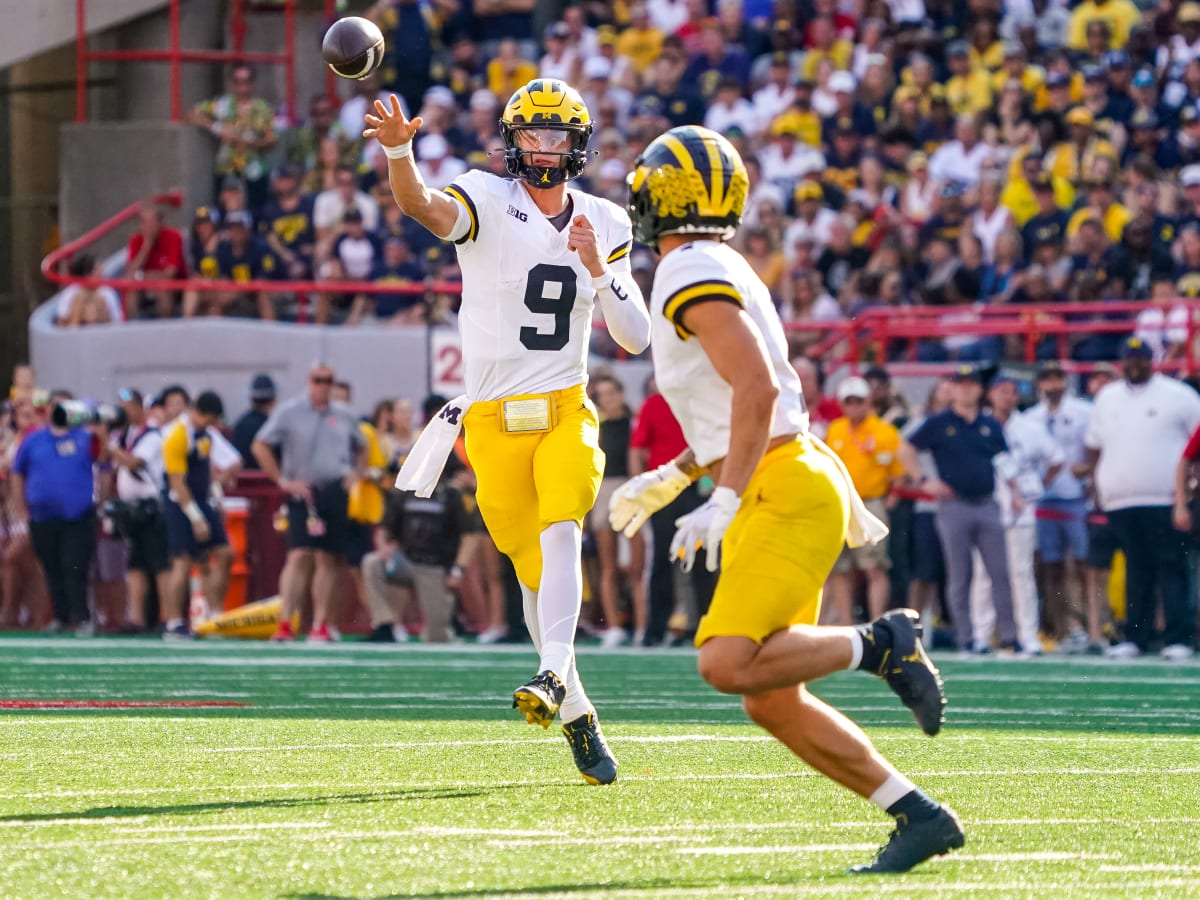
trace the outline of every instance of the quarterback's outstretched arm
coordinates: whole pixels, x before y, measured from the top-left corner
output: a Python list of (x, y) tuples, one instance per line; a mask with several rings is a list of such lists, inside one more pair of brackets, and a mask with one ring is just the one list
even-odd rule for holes
[(390, 185), (394, 199), (402, 211), (441, 239), (454, 239), (460, 217), (466, 219), (461, 204), (440, 191), (432, 190), (424, 183), (411, 152), (412, 141), (423, 121), (419, 116), (409, 122), (403, 114), (398, 98), (392, 94), (387, 105), (376, 99), (373, 113), (366, 114), (363, 138), (377, 138), (389, 158), (388, 168)]

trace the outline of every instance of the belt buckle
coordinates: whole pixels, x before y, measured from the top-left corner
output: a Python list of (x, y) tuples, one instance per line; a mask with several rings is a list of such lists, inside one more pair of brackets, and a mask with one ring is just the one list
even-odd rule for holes
[(549, 432), (553, 426), (553, 415), (555, 408), (549, 395), (542, 395), (536, 397), (501, 401), (501, 421), (503, 431), (507, 433), (532, 433)]

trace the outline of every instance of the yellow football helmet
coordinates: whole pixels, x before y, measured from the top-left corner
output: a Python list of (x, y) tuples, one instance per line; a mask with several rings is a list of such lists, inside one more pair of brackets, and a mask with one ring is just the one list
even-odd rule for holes
[(704, 127), (687, 125), (671, 129), (649, 144), (638, 159), (629, 178), (630, 196), (628, 209), (635, 239), (655, 249), (664, 234), (714, 234), (727, 241), (734, 235), (743, 215), (749, 187), (747, 170), (736, 148), (723, 136)]
[[(564, 82), (556, 79), (535, 79), (516, 91), (506, 104), (499, 125), (505, 148), (505, 159), (509, 174), (522, 179), (535, 188), (546, 189), (581, 175), (587, 160), (587, 146), (593, 127), (589, 112), (580, 94)], [(540, 156), (557, 156), (560, 164), (549, 167), (532, 165), (527, 158), (535, 153)]]

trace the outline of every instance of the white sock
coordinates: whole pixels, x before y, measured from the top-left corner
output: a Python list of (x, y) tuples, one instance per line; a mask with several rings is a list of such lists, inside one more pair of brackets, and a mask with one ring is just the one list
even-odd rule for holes
[(915, 789), (915, 785), (906, 778), (898, 774), (891, 774), (882, 785), (873, 792), (868, 800), (885, 812), (903, 797)]
[(573, 644), (582, 601), (581, 530), (574, 522), (557, 522), (544, 529), (540, 537), (543, 561), (541, 581), (537, 596), (537, 610), (542, 643), (540, 669), (553, 671), (566, 681), (574, 656)]
[(863, 640), (861, 635), (857, 629), (851, 629), (850, 635), (851, 647), (851, 660), (849, 664), (846, 668), (849, 670), (857, 669), (861, 662), (863, 654)]
[(572, 659), (569, 674), (564, 681), (566, 688), (566, 694), (560, 707), (559, 716), (561, 722), (568, 723), (593, 710), (591, 703), (584, 690), (579, 676), (576, 661)]
[(523, 583), (519, 583), (523, 601), (523, 614), (525, 623), (530, 635), (536, 651), (540, 654), (542, 645), (538, 615), (538, 594)]
[[(563, 680), (566, 692), (559, 714), (561, 722), (570, 722), (593, 709), (589, 699), (583, 689), (573, 657), (568, 672), (560, 676)], [(525, 620), (536, 650), (541, 655), (542, 644), (538, 624), (538, 595), (525, 585), (521, 584)]]

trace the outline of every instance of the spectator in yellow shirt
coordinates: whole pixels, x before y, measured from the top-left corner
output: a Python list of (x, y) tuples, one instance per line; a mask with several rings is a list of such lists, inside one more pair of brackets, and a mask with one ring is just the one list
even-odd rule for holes
[(538, 76), (538, 66), (522, 57), (518, 43), (511, 39), (505, 39), (499, 43), (496, 57), (488, 62), (486, 70), (488, 88), (499, 98), (501, 103), (506, 103), (513, 93), (522, 86)]
[(967, 42), (957, 39), (947, 46), (947, 60), (951, 75), (945, 85), (947, 98), (955, 116), (965, 113), (978, 114), (992, 107), (992, 90), (986, 70), (972, 67)]
[[(1019, 229), (1031, 218), (1038, 213), (1039, 209), (1032, 183), (1042, 171), (1043, 157), (1039, 151), (1028, 150), (1018, 154), (1016, 173), (1010, 172), (1009, 181), (1001, 193), (1000, 204), (1009, 210)], [(1056, 204), (1061, 209), (1070, 209), (1075, 199), (1075, 192), (1068, 180), (1058, 177), (1052, 176), (1052, 183)]]
[(1101, 157), (1108, 157), (1114, 164), (1118, 161), (1116, 151), (1110, 143), (1095, 133), (1093, 113), (1083, 105), (1071, 109), (1065, 118), (1070, 131), (1070, 139), (1056, 145), (1047, 158), (1045, 167), (1054, 175), (1078, 185), (1089, 176), (1095, 160)]
[(1124, 48), (1128, 40), (1130, 30), (1142, 21), (1142, 15), (1137, 6), (1130, 0), (1086, 0), (1072, 10), (1068, 29), (1067, 44), (1069, 48), (1080, 51), (1088, 49), (1086, 30), (1089, 23), (1093, 21), (1102, 21), (1108, 24), (1111, 35), (1111, 48), (1116, 49)]
[(1024, 46), (1016, 41), (1004, 45), (1003, 65), (992, 77), (991, 86), (994, 92), (999, 93), (1010, 79), (1018, 81), (1026, 97), (1034, 98), (1045, 81), (1045, 75), (1040, 66), (1028, 64)]
[(1115, 244), (1120, 242), (1125, 227), (1133, 217), (1129, 209), (1114, 200), (1111, 177), (1089, 179), (1086, 183), (1087, 193), (1087, 204), (1073, 214), (1068, 223), (1066, 233), (1068, 239), (1073, 239), (1078, 233), (1084, 220), (1093, 219), (1100, 222), (1109, 240)]
[(638, 3), (630, 8), (630, 26), (622, 31), (616, 41), (615, 50), (617, 55), (629, 59), (638, 76), (643, 76), (660, 53), (663, 41), (663, 33), (654, 27), (644, 4)]
[(839, 39), (832, 19), (827, 16), (819, 16), (813, 19), (810, 27), (813, 43), (813, 47), (806, 52), (801, 74), (804, 79), (815, 80), (817, 69), (822, 60), (828, 59), (833, 65), (834, 71), (848, 70), (854, 49), (852, 43), (844, 39)]
[[(900, 435), (896, 428), (877, 417), (870, 404), (871, 387), (864, 378), (853, 376), (844, 380), (836, 393), (845, 414), (831, 423), (825, 440), (846, 466), (857, 490), (869, 509), (885, 523), (888, 519), (888, 496), (893, 485), (903, 477), (905, 470), (899, 459)], [(829, 602), (827, 623), (853, 625), (853, 572), (863, 572), (867, 582), (868, 620), (883, 613), (888, 605), (890, 590), (888, 544), (886, 540), (873, 546), (856, 548), (844, 547), (827, 584)]]

